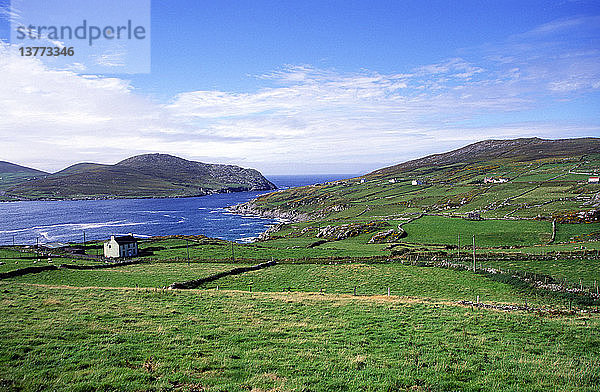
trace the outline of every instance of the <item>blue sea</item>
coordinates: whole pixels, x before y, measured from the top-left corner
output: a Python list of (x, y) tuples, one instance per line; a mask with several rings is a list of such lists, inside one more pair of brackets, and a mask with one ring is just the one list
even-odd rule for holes
[[(245, 202), (267, 192), (241, 192), (189, 198), (151, 199), (84, 200), (76, 201), (29, 201), (0, 203), (0, 245), (21, 244), (52, 244), (74, 242), (82, 242), (84, 234), (87, 241), (105, 239), (112, 235), (122, 235), (130, 233), (142, 238), (157, 235), (172, 235), (176, 234), (195, 235), (201, 234), (206, 236), (241, 242), (251, 241), (271, 225), (276, 224), (276, 220), (230, 214), (224, 209), (229, 206)], [(270, 176), (267, 178), (281, 189), (349, 178), (353, 175), (305, 175), (301, 176)]]

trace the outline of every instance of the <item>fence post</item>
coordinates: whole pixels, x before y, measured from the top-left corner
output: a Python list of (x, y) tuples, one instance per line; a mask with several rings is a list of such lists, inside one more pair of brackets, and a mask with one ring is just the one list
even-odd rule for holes
[(473, 235), (473, 271), (476, 272), (476, 262), (475, 239), (475, 235)]

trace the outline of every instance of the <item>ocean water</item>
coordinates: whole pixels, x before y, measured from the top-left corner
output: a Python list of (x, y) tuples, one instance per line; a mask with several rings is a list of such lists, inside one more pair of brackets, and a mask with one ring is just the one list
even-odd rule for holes
[[(228, 213), (226, 207), (247, 201), (266, 192), (241, 192), (189, 198), (153, 199), (82, 200), (78, 201), (31, 201), (0, 203), (0, 245), (21, 244), (45, 244), (75, 242), (82, 242), (84, 234), (87, 241), (105, 239), (113, 235), (122, 235), (130, 233), (140, 237), (181, 234), (194, 235), (200, 234), (212, 237), (241, 242), (250, 241), (276, 222), (276, 220), (253, 217), (246, 217)], [(281, 189), (330, 181), (352, 177), (352, 175), (304, 175), (302, 176), (270, 176), (267, 177)]]

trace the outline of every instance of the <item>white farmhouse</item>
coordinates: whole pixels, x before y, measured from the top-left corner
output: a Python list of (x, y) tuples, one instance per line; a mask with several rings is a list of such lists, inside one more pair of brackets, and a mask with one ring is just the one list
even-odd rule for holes
[(104, 256), (107, 257), (114, 258), (133, 257), (138, 255), (138, 249), (137, 240), (130, 234), (126, 236), (115, 237), (117, 236), (111, 236), (110, 240), (104, 242)]
[(500, 183), (504, 183), (508, 182), (508, 179), (502, 178), (498, 178), (498, 179), (491, 177), (485, 177), (484, 179), (484, 183), (496, 183), (494, 184)]

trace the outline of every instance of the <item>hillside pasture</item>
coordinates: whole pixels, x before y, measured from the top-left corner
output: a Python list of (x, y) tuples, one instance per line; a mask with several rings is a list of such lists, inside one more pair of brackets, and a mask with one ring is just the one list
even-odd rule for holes
[(520, 220), (484, 220), (478, 221), (436, 216), (425, 216), (403, 226), (408, 235), (403, 241), (411, 243), (440, 244), (457, 245), (459, 233), (461, 237), (461, 246), (471, 247), (474, 234), (476, 246), (483, 247), (516, 246), (540, 244), (548, 242), (552, 233), (551, 223), (546, 221)]
[(2, 293), (0, 330), (3, 340), (0, 350), (0, 383), (6, 391), (173, 390), (177, 391), (316, 390), (473, 391), (490, 390), (519, 391), (560, 390), (595, 391), (600, 378), (596, 370), (600, 364), (600, 320), (596, 317), (546, 317), (534, 314), (505, 313), (395, 297), (361, 297), (299, 293), (268, 293), (198, 290), (183, 292), (168, 292), (128, 289), (75, 289), (6, 284), (0, 282)]

